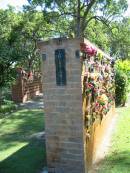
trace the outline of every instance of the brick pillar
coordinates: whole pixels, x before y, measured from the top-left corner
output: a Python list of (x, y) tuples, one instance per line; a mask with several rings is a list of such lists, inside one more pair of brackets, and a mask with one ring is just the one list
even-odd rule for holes
[[(48, 169), (49, 167), (51, 172), (60, 173), (85, 173), (87, 172), (85, 160), (84, 141), (83, 119), (82, 110), (82, 100), (81, 77), (81, 66), (80, 59), (78, 54), (78, 50), (80, 50), (80, 42), (83, 42), (79, 39), (54, 39), (47, 42), (39, 42), (38, 46), (42, 55), (43, 65), (42, 67), (43, 71), (43, 91), (44, 95), (45, 115), (45, 123), (46, 139), (47, 159)], [(66, 85), (60, 86), (56, 85), (56, 77), (55, 54), (55, 50), (62, 49), (66, 50), (65, 51), (66, 65)]]

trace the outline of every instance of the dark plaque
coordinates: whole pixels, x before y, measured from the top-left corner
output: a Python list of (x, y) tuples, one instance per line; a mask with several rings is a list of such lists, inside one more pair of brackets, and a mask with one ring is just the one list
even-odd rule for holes
[(45, 61), (46, 59), (46, 54), (42, 54), (42, 60)]
[(76, 50), (75, 53), (76, 58), (79, 59), (80, 57), (80, 51), (78, 50)]
[(56, 50), (55, 51), (55, 58), (56, 72), (56, 82), (58, 86), (62, 86), (66, 85), (66, 63), (65, 50), (63, 49), (58, 49)]

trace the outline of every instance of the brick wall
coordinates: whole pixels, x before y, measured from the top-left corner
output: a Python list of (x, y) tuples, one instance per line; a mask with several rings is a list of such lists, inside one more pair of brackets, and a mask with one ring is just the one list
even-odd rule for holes
[(32, 99), (36, 94), (37, 96), (37, 94), (42, 92), (42, 84), (41, 79), (27, 80), (22, 77), (18, 77), (16, 81), (15, 85), (12, 86), (12, 100), (16, 102), (16, 103), (20, 103), (25, 102), (28, 100)]

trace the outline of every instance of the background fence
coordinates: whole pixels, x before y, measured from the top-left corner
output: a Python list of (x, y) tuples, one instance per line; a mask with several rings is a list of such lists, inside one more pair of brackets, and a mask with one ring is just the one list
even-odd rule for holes
[(19, 103), (22, 102), (24, 102), (28, 100), (33, 98), (33, 97), (41, 92), (42, 92), (42, 85), (41, 78), (41, 74), (37, 72), (33, 73), (27, 73), (23, 70), (22, 69), (18, 69), (17, 72), (17, 77), (15, 85), (12, 86), (12, 100)]

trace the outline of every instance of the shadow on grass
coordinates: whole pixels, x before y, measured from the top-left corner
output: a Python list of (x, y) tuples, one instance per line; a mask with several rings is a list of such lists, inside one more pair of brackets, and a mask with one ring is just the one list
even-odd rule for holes
[(37, 141), (32, 140), (29, 144), (21, 148), (21, 149), (14, 153), (4, 160), (0, 162), (0, 173), (39, 173), (42, 168), (46, 165), (45, 154), (46, 156), (45, 149), (45, 143), (42, 141)]
[(6, 135), (6, 134), (10, 135), (14, 134), (22, 136), (23, 135), (32, 135), (34, 133), (41, 132), (39, 131), (44, 131), (44, 115), (42, 109), (41, 111), (37, 110), (21, 110), (19, 111), (14, 113), (9, 117), (7, 119), (3, 119), (3, 121), (1, 121), (0, 126), (1, 131), (1, 135)]
[(99, 172), (98, 170), (97, 173), (126, 173), (130, 172), (130, 151), (124, 151), (122, 152), (117, 152), (119, 153), (113, 152), (113, 154), (107, 156), (105, 160), (98, 163), (100, 166)]
[(39, 132), (44, 131), (44, 117), (42, 112), (33, 111), (29, 111), (25, 110), (27, 111), (21, 111), (17, 113), (13, 114), (13, 116), (11, 116), (6, 119), (1, 123), (0, 124), (0, 128), (1, 132), (0, 137), (0, 152), (5, 150), (10, 148), (19, 145), (20, 142), (30, 142), (30, 136), (34, 134)]
[(1, 162), (0, 163), (0, 173), (39, 173), (40, 171), (44, 166), (46, 162), (45, 159), (45, 147), (44, 140), (31, 140), (30, 136), (39, 132), (44, 131), (44, 117), (43, 110), (34, 109), (30, 110), (26, 109), (22, 109), (24, 110), (19, 110), (16, 112), (11, 113), (8, 117), (1, 119), (0, 124), (0, 158)]

